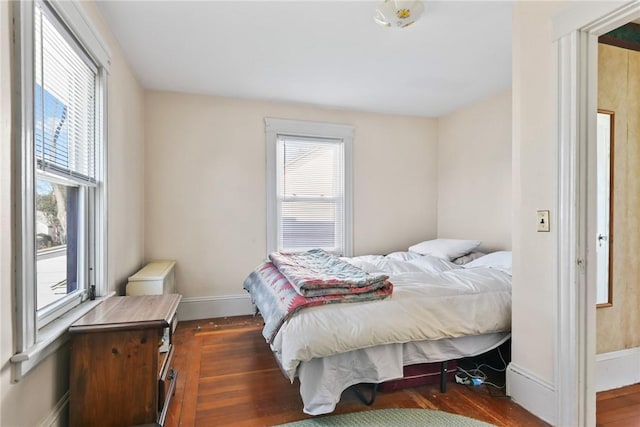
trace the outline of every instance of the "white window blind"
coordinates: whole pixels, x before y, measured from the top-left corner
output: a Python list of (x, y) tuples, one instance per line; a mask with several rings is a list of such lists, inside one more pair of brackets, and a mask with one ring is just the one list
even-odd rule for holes
[(279, 135), (277, 142), (277, 169), (278, 251), (301, 251), (316, 248), (321, 248), (337, 254), (344, 254), (344, 205), (345, 201), (344, 180), (344, 145), (342, 140), (288, 136)]
[(266, 244), (267, 254), (276, 251), (295, 252), (318, 248), (324, 249), (337, 255), (352, 256), (352, 149), (354, 129), (352, 125), (273, 118), (265, 118), (265, 128), (267, 148), (267, 215)]
[(34, 9), (35, 13), (34, 20), (35, 27), (34, 42), (35, 47), (34, 64), (35, 86), (34, 90), (35, 142), (36, 167), (39, 171), (65, 178), (78, 183), (92, 185), (96, 183), (96, 152), (95, 105), (97, 68), (57, 18), (44, 3), (37, 2)]

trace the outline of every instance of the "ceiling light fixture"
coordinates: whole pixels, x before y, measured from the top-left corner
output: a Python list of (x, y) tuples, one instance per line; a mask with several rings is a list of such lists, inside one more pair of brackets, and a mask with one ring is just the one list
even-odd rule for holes
[(423, 8), (422, 2), (418, 0), (384, 0), (376, 6), (374, 17), (375, 22), (384, 27), (389, 27), (404, 28), (414, 23), (419, 17), (422, 14)]

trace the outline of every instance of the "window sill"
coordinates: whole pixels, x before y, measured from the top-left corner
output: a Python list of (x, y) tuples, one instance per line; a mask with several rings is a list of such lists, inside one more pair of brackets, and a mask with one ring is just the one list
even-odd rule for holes
[(9, 359), (12, 363), (12, 382), (18, 382), (31, 370), (50, 355), (64, 345), (69, 340), (68, 330), (70, 325), (114, 294), (114, 292), (104, 297), (97, 298), (92, 301), (86, 301), (50, 323), (39, 331), (38, 336), (38, 341), (26, 351), (14, 355)]

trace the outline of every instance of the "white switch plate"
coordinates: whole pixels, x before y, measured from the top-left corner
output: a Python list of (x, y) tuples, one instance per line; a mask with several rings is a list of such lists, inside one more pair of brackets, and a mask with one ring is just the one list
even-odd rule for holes
[(549, 232), (550, 230), (549, 217), (549, 211), (547, 210), (540, 210), (538, 211), (537, 212), (537, 231), (540, 232)]

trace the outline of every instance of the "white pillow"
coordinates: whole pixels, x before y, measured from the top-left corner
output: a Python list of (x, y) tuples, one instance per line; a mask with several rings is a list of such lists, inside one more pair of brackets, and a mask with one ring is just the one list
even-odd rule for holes
[(494, 252), (481, 257), (468, 263), (463, 265), (464, 268), (471, 268), (486, 267), (498, 270), (506, 273), (512, 275), (512, 251), (497, 251), (499, 252)]
[(436, 239), (419, 243), (408, 248), (409, 251), (418, 253), (424, 255), (429, 255), (448, 260), (449, 261), (467, 254), (471, 252), (481, 244), (481, 241), (471, 240), (449, 239)]

